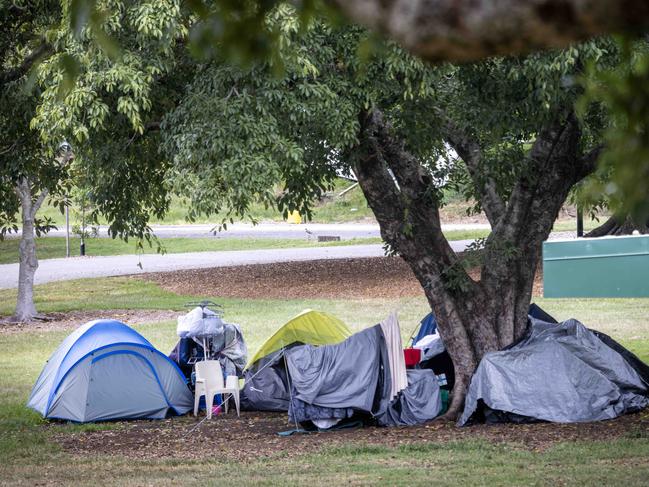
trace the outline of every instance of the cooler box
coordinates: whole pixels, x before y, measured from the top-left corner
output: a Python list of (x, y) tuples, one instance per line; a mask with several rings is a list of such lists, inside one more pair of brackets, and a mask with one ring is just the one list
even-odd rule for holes
[(407, 368), (411, 368), (415, 367), (419, 363), (421, 359), (421, 355), (422, 351), (419, 349), (412, 348), (408, 348), (404, 350), (405, 363)]

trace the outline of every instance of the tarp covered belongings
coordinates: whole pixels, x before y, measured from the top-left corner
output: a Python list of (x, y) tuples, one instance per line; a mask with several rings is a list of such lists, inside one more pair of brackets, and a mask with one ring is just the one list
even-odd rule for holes
[(304, 344), (321, 345), (339, 343), (351, 335), (349, 328), (339, 319), (327, 313), (310, 310), (305, 310), (290, 320), (282, 326), (262, 344), (250, 361), (244, 373), (245, 382), (241, 395), (241, 408), (245, 410), (287, 411), (289, 406), (289, 392), (284, 359), (284, 351)]
[(184, 315), (178, 317), (177, 324), (177, 335), (181, 338), (198, 338), (222, 334), (224, 323), (219, 314), (206, 307), (197, 306)]
[(432, 419), (439, 414), (441, 407), (441, 398), (437, 380), (431, 371), (412, 371), (411, 376), (406, 373), (399, 328), (395, 315), (391, 315), (382, 323), (355, 334), (340, 344), (315, 347), (308, 345), (294, 348), (286, 352), (286, 356), (291, 388), (290, 419), (301, 423), (308, 421), (313, 422), (349, 418), (358, 413), (371, 416), (381, 425), (415, 424)]
[[(423, 369), (430, 369), (434, 371), (436, 375), (445, 378), (446, 385), (442, 385), (442, 389), (452, 390), (455, 382), (455, 372), (453, 363), (449, 354), (446, 350), (442, 339), (438, 332), (438, 324), (432, 312), (423, 318), (419, 325), (417, 334), (412, 342), (412, 346), (422, 350), (421, 359), (416, 368)], [(529, 316), (551, 323), (558, 322), (551, 316), (534, 303), (529, 306), (528, 312)]]
[(48, 360), (34, 386), (27, 405), (46, 417), (81, 422), (133, 418), (162, 419), (170, 413), (184, 414), (193, 408), (193, 398), (179, 367), (137, 332), (123, 323), (113, 320), (95, 320), (79, 327), (64, 340)]
[(485, 355), (473, 377), (467, 393), (464, 412), (457, 424), (463, 425), (479, 421), (493, 422), (542, 420), (556, 422), (583, 422), (609, 419), (644, 408), (649, 404), (647, 376), (643, 379), (642, 374), (646, 372), (646, 366), (628, 351), (608, 337), (589, 330), (574, 318), (556, 325), (530, 317), (530, 324), (527, 334), (517, 343), (507, 349)]
[[(236, 324), (223, 321), (220, 315), (205, 307), (196, 307), (186, 314), (178, 317), (177, 332), (180, 339), (168, 357), (173, 360), (179, 365), (186, 377), (191, 374), (193, 362), (207, 358), (219, 360), (226, 375), (236, 375), (241, 377), (247, 360), (247, 347), (240, 326)], [(207, 347), (207, 352), (202, 348)]]

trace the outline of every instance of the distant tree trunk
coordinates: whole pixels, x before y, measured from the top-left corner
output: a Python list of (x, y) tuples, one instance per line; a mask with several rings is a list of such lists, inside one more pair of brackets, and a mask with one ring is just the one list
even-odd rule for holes
[[(441, 336), (454, 363), (456, 380), (447, 417), (454, 418), (460, 413), (471, 377), (483, 356), (509, 344), (522, 335), (527, 323), (527, 314), (542, 243), (547, 237), (571, 187), (593, 169), (596, 152), (582, 158), (578, 155), (580, 131), (576, 118), (572, 114), (542, 129), (525, 163), (529, 169), (516, 184), (507, 202), (502, 201), (495, 190), (495, 185), (482, 175), (473, 180), (493, 229), (486, 243), (482, 258), (481, 279), (477, 282), (471, 279), (442, 233), (436, 193), (431, 175), (407, 150), (377, 109), (360, 115), (361, 129), (354, 167), (360, 185), (380, 225), (382, 237), (406, 261), (421, 284), (429, 303), (437, 318)], [(478, 175), (480, 148), (446, 119), (444, 128), (447, 141), (463, 159), (472, 174)]]
[(589, 232), (584, 236), (590, 238), (615, 235), (629, 235), (636, 231), (637, 231), (641, 234), (649, 234), (649, 221), (643, 225), (639, 224), (629, 217), (624, 218), (620, 218), (616, 216), (611, 216), (608, 220), (598, 227)]
[(17, 322), (29, 322), (38, 317), (33, 297), (34, 276), (38, 266), (35, 239), (35, 217), (47, 194), (47, 190), (43, 189), (38, 197), (34, 198), (31, 184), (28, 178), (22, 177), (16, 187), (16, 193), (20, 199), (22, 214), (22, 233), (19, 248), (19, 273), (17, 302), (15, 312), (11, 319)]

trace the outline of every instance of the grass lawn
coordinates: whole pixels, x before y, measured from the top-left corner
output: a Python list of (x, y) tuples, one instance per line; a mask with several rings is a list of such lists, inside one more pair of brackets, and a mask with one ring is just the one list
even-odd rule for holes
[[(314, 206), (313, 217), (313, 223), (324, 223), (366, 221), (376, 221), (359, 187), (356, 187), (342, 196), (338, 196), (342, 191), (350, 187), (352, 183), (346, 180), (338, 179), (335, 184), (335, 188)], [(467, 209), (473, 204), (464, 200), (463, 196), (450, 192), (445, 195), (445, 204), (440, 210), (441, 217), (443, 222), (458, 221), (467, 218)], [(173, 195), (169, 209), (164, 218), (151, 220), (152, 224), (187, 224), (186, 218), (189, 204), (186, 199)], [(279, 222), (284, 221), (283, 215), (274, 208), (266, 208), (260, 204), (251, 204), (251, 216), (258, 221), (272, 221)], [(55, 225), (62, 227), (65, 221), (64, 217), (58, 209), (45, 204), (39, 212), (40, 217), (46, 216), (52, 219)], [(555, 231), (576, 230), (576, 218), (563, 219), (562, 227), (555, 227)], [(194, 223), (212, 224), (221, 220), (224, 214), (208, 217), (198, 217)], [(604, 222), (606, 218), (600, 218), (601, 223), (590, 219), (589, 215), (584, 215), (584, 227), (587, 231)], [(71, 225), (80, 224), (80, 217), (74, 209), (71, 213)], [(99, 223), (106, 224), (105, 220)], [(278, 193), (282, 189), (278, 187)]]
[[(303, 239), (255, 238), (211, 238), (167, 238), (161, 239), (165, 252), (172, 253), (211, 251), (244, 250), (249, 250), (283, 248), (296, 248), (369, 244), (382, 243), (382, 238), (359, 238), (330, 242), (320, 242)], [(124, 242), (118, 239), (104, 238), (86, 239), (86, 255), (98, 256), (135, 254), (138, 250), (134, 241)], [(44, 259), (65, 257), (65, 237), (43, 237), (36, 240), (38, 259)], [(19, 240), (15, 238), (8, 238), (0, 241), (0, 264), (18, 263), (18, 250)], [(443, 233), (449, 241), (484, 238), (489, 235), (489, 230), (449, 230)], [(566, 221), (557, 221), (554, 226), (553, 231), (575, 231), (574, 222)], [(71, 256), (78, 256), (80, 242), (78, 238), (71, 238)], [(143, 253), (156, 253), (157, 249), (144, 244)], [(596, 227), (596, 222), (585, 223), (585, 231)]]
[[(24, 407), (29, 391), (48, 357), (70, 330), (37, 330), (0, 333), (0, 485), (39, 484), (181, 485), (234, 483), (248, 485), (305, 484), (313, 485), (439, 485), (598, 485), (615, 482), (631, 485), (645, 485), (649, 474), (649, 431), (611, 441), (561, 442), (542, 452), (529, 451), (514, 443), (491, 445), (479, 439), (440, 443), (432, 442), (393, 447), (365, 445), (326, 447), (319, 454), (281, 454), (243, 462), (220, 459), (218, 449), (212, 457), (192, 460), (162, 459), (139, 460), (117, 456), (95, 455), (73, 456), (61, 450), (52, 436), (117, 427), (111, 423), (94, 425), (48, 424), (36, 413)], [(398, 309), (405, 340), (428, 308), (422, 298), (394, 300), (369, 299), (341, 300), (243, 300), (214, 298), (225, 306), (226, 319), (241, 324), (251, 353), (279, 325), (304, 308), (326, 310), (338, 316), (356, 330), (375, 324), (392, 309)], [(37, 306), (43, 312), (76, 310), (141, 309), (183, 310), (182, 306), (189, 298), (164, 291), (154, 284), (122, 277), (46, 284), (36, 288)], [(559, 319), (575, 317), (591, 327), (611, 335), (649, 362), (649, 299), (565, 300), (535, 299), (538, 304)], [(154, 323), (129, 323), (165, 353), (176, 341), (174, 321)], [(16, 291), (0, 290), (0, 315), (11, 314)]]

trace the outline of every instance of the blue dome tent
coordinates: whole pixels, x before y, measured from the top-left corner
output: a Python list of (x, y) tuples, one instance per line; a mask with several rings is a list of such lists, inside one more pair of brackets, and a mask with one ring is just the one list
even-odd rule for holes
[(94, 320), (80, 327), (66, 338), (48, 360), (33, 388), (27, 405), (47, 418), (84, 422), (119, 419), (140, 418), (160, 419), (166, 417), (168, 413), (184, 414), (193, 408), (193, 397), (186, 384), (185, 379), (176, 364), (158, 350), (135, 330), (116, 320)]

